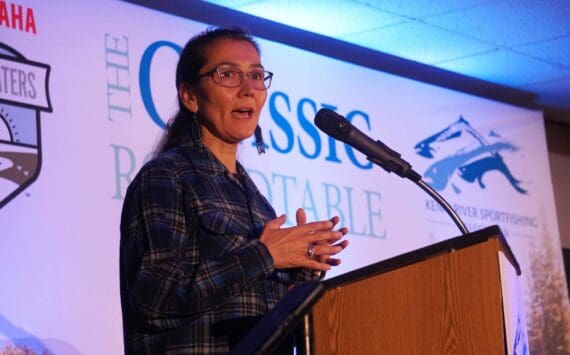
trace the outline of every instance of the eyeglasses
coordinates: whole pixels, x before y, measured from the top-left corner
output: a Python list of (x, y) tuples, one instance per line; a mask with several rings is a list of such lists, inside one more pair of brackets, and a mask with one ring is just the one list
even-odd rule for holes
[(271, 84), (273, 73), (261, 69), (257, 69), (246, 73), (237, 68), (227, 67), (218, 67), (214, 69), (198, 76), (198, 79), (207, 76), (211, 76), (214, 82), (221, 86), (231, 88), (240, 86), (243, 83), (244, 77), (247, 77), (250, 81), (254, 89), (261, 90), (265, 90), (269, 88)]

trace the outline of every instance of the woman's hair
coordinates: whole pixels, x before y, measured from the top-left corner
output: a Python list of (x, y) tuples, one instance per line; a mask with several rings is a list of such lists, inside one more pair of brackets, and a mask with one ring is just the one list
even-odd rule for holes
[[(248, 42), (255, 48), (258, 53), (260, 52), (258, 44), (254, 40), (245, 30), (237, 27), (225, 27), (221, 28), (209, 28), (190, 39), (185, 46), (180, 56), (176, 70), (176, 82), (177, 96), (179, 88), (183, 84), (188, 84), (192, 86), (198, 83), (200, 71), (207, 61), (206, 54), (207, 48), (215, 42), (221, 39), (228, 39)], [(197, 125), (193, 122), (196, 118), (194, 112), (190, 112), (182, 103), (180, 96), (178, 96), (179, 109), (175, 116), (168, 121), (166, 131), (160, 140), (153, 155), (157, 155), (179, 144), (186, 133), (192, 129), (196, 129)]]

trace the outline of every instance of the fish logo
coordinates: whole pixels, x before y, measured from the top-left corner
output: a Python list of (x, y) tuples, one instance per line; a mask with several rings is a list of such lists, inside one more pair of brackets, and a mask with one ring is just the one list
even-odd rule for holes
[(39, 175), (41, 166), (41, 145), (40, 112), (52, 112), (48, 84), (50, 69), (49, 65), (28, 60), (20, 53), (7, 45), (0, 43), (0, 209), (4, 206), (34, 182)]
[(457, 178), (469, 183), (476, 182), (481, 189), (486, 189), (484, 178), (488, 172), (496, 171), (503, 175), (515, 191), (521, 194), (528, 194), (527, 190), (522, 187), (522, 182), (512, 174), (503, 156), (506, 152), (518, 152), (519, 148), (502, 138), (500, 134), (492, 130), (486, 137), (474, 129), (466, 119), (461, 116), (457, 121), (440, 131), (419, 142), (414, 147), (418, 155), (428, 159), (438, 159), (429, 166), (423, 175), (427, 182), (435, 189), (441, 191), (450, 185), (455, 193), (461, 193)]

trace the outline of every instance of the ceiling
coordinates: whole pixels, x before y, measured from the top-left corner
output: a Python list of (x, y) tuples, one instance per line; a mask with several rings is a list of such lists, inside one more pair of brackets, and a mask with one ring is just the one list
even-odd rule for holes
[(363, 47), (375, 52), (387, 54), (496, 84), (530, 94), (532, 106), (544, 109), (548, 119), (570, 124), (570, 0), (432, 0), (428, 1), (382, 0), (208, 0), (208, 11), (212, 11), (211, 3), (221, 9), (225, 8), (320, 35), (358, 47)]

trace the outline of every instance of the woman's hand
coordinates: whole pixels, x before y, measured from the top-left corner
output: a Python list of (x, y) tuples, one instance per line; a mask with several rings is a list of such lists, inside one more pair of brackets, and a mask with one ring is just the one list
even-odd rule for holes
[[(346, 234), (347, 230), (333, 231), (332, 229), (336, 223), (332, 220), (311, 222), (306, 224), (306, 215), (302, 224), (294, 227), (280, 228), (286, 222), (286, 216), (283, 215), (267, 223), (263, 229), (260, 240), (268, 249), (273, 259), (274, 263), (276, 269), (294, 268), (301, 267), (316, 270), (327, 271), (332, 267), (327, 261), (329, 260), (328, 256), (334, 255), (342, 251), (346, 245), (343, 241), (337, 245), (332, 244), (338, 241)], [(312, 257), (308, 257), (309, 245), (313, 245), (313, 253)]]
[[(332, 266), (336, 266), (340, 264), (341, 260), (337, 258), (330, 258), (334, 255), (339, 253), (329, 254), (322, 252), (331, 249), (321, 248), (318, 246), (328, 246), (332, 245), (336, 240), (322, 240), (315, 243), (313, 258), (314, 258), (321, 263), (326, 263)], [(306, 224), (306, 214), (303, 208), (299, 208), (296, 212), (296, 220), (298, 226)], [(343, 250), (348, 246), (349, 242), (348, 240), (345, 240), (333, 245), (341, 248), (339, 252)], [(333, 228), (340, 220), (339, 216), (335, 216), (330, 220), (333, 224)], [(343, 236), (348, 233), (348, 228), (344, 227), (339, 229)]]

